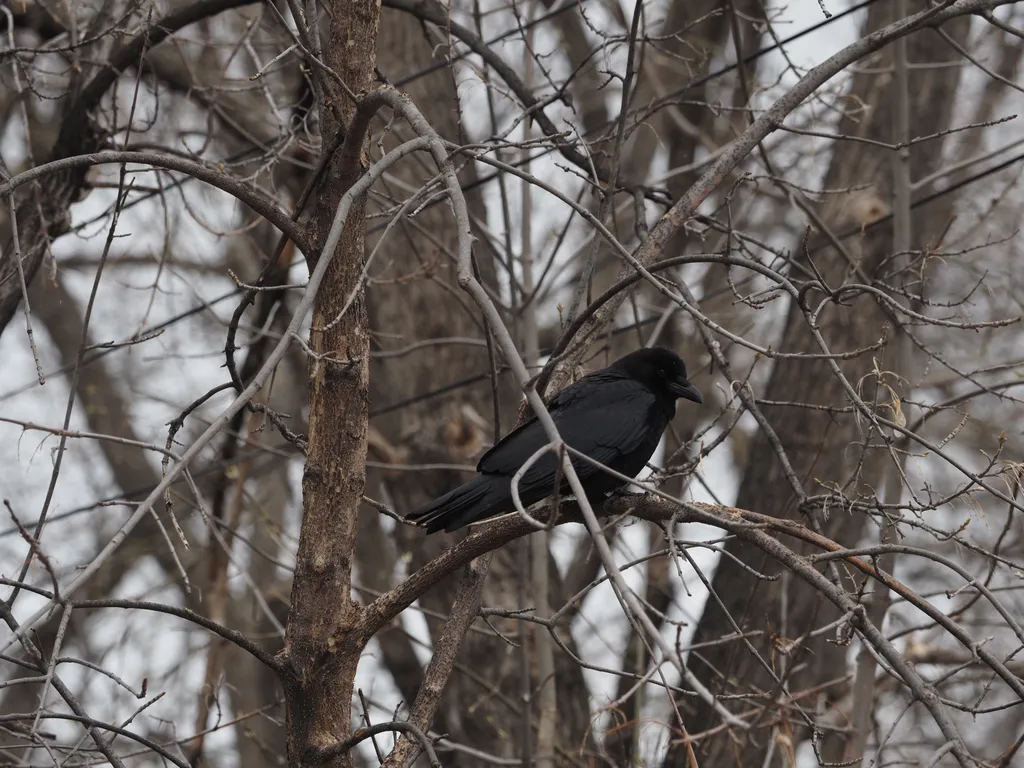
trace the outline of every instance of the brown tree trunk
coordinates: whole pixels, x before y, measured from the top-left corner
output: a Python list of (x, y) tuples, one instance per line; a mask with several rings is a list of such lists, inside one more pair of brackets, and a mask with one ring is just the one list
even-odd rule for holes
[[(651, 62), (642, 69), (631, 104), (634, 109), (652, 103), (680, 85), (680, 62), (687, 63), (682, 82), (707, 74), (713, 63), (733, 53), (735, 46), (745, 55), (756, 48), (759, 34), (749, 20), (764, 16), (761, 0), (678, 0), (670, 4), (660, 32), (665, 39), (644, 49)], [(637, 178), (651, 163), (658, 143), (647, 140), (653, 130), (669, 148), (669, 169), (692, 165), (700, 148), (710, 151), (734, 138), (734, 120), (716, 113), (705, 105), (731, 99), (742, 107), (746, 99), (736, 74), (717, 78), (682, 93), (677, 102), (661, 108), (636, 129), (626, 148), (626, 177)], [(706, 355), (698, 333), (688, 332), (687, 323), (678, 307), (671, 307), (674, 317), (665, 324), (655, 343), (676, 350), (688, 363), (693, 377), (700, 383), (707, 368), (698, 367)], [(605, 747), (618, 765), (632, 764), (640, 721), (641, 703), (635, 695), (612, 718), (612, 728), (605, 740)], [(662, 628), (667, 610), (679, 597), (679, 579), (656, 559), (647, 565), (646, 601), (653, 607), (652, 622)], [(675, 456), (694, 429), (695, 415), (688, 409), (679, 409), (678, 417), (665, 437), (665, 467), (686, 463), (687, 455)], [(634, 630), (625, 650), (623, 669), (642, 676), (651, 663), (649, 650)], [(608, 339), (613, 346), (610, 360), (633, 350), (651, 338), (651, 325)], [(602, 268), (595, 280), (595, 293), (613, 284), (621, 267), (620, 259), (604, 244), (601, 255)], [(731, 293), (724, 293), (702, 305), (702, 310), (727, 326), (736, 311)], [(635, 224), (632, 207), (607, 222), (624, 243), (633, 240)], [(665, 184), (673, 199), (681, 197), (699, 175), (699, 170), (673, 175)], [(707, 243), (692, 244), (687, 233), (672, 239), (662, 255), (670, 259), (692, 249), (706, 249)], [(647, 284), (637, 289), (633, 306), (666, 306), (665, 299)], [(705, 296), (727, 284), (724, 272), (708, 269), (697, 292)], [(694, 478), (681, 475), (667, 480), (661, 490), (674, 495), (683, 495)], [(716, 408), (722, 396), (716, 388), (698, 384), (711, 410)], [(622, 698), (635, 684), (634, 678), (621, 678), (617, 698)], [(746, 80), (752, 82), (756, 64), (747, 65)], [(736, 46), (731, 36), (738, 31), (742, 41)], [(652, 538), (651, 548), (661, 546), (660, 539)], [(647, 320), (651, 310), (636, 317)], [(734, 13), (743, 18), (731, 23)]]
[[(351, 593), (352, 562), (359, 509), (365, 485), (369, 378), (369, 337), (361, 274), (364, 257), (365, 199), (354, 202), (314, 306), (311, 335), (309, 443), (303, 482), (304, 513), (294, 575), (284, 657), (291, 674), (284, 684), (288, 723), (288, 761), (293, 768), (309, 764), (349, 767), (353, 758), (348, 752), (325, 761), (312, 759), (308, 750), (327, 747), (343, 739), (351, 732), (351, 703), (354, 677), (363, 641), (356, 629), (360, 610)], [(354, 94), (364, 92), (372, 85), (380, 7), (375, 0), (342, 0), (331, 4), (328, 43), (324, 51), (325, 60)], [(315, 240), (323, 244), (342, 194), (361, 176), (360, 139), (350, 151), (340, 151), (318, 194), (313, 223)], [(324, 145), (344, 126), (338, 124), (331, 106), (340, 106), (343, 119), (350, 120), (355, 107), (347, 98), (339, 105), (321, 104)]]
[[(224, 83), (225, 73), (217, 67), (195, 66), (183, 49), (167, 44), (146, 51), (147, 64), (158, 79), (158, 97), (172, 101), (191, 98), (221, 118), (219, 138), (233, 153), (246, 151), (256, 142), (273, 142), (277, 125), (262, 112), (262, 102), (245, 93), (218, 93), (215, 100), (206, 95)], [(233, 711), (244, 712), (262, 707), (265, 717), (243, 719), (236, 730), (242, 763), (248, 766), (275, 763), (285, 750), (284, 729), (276, 723), (283, 713), (267, 707), (281, 698), (279, 679), (258, 660), (230, 645), (226, 664), (216, 670), (218, 680), (223, 672)], [(137, 440), (131, 403), (103, 351), (85, 354), (79, 373), (76, 400), (92, 432)], [(39, 276), (28, 285), (38, 342), (45, 344), (44, 328), (67, 370), (73, 369), (79, 356), (84, 319), (61, 268)], [(87, 585), (80, 597), (97, 600), (113, 594), (139, 563), (151, 557), (167, 575), (170, 584), (182, 585), (178, 567), (153, 517), (145, 517), (117, 552)], [(149, 490), (161, 478), (145, 455), (120, 442), (105, 440), (98, 443), (122, 498), (135, 499)], [(260, 502), (260, 518), (278, 527), (293, 506), (286, 463), (280, 463), (253, 479)], [(259, 222), (247, 237), (228, 241), (224, 262), (238, 274), (256, 276), (261, 254), (271, 251), (279, 233), (265, 222)], [(269, 405), (279, 413), (300, 414), (305, 400), (305, 367), (294, 352), (277, 371)], [(209, 534), (207, 546), (177, 552), (191, 580), (191, 593), (181, 592), (185, 605), (201, 614), (208, 613), (206, 568), (193, 566), (201, 559), (219, 554), (221, 545)], [(265, 647), (276, 652), (282, 643), (249, 591), (243, 601), (230, 601), (231, 625), (242, 628), (247, 635), (267, 638)], [(40, 159), (49, 154), (62, 122), (59, 118), (39, 109), (38, 102), (27, 100), (34, 157)], [(276, 566), (254, 557), (251, 577), (284, 621), (288, 583), (283, 584)], [(190, 543), (202, 542), (205, 533), (190, 516), (195, 504), (184, 481), (175, 490), (177, 516)], [(39, 700), (38, 686), (18, 685), (4, 688), (0, 708), (4, 713), (29, 711)], [(214, 500), (227, 484), (234, 490), (245, 480), (230, 480), (221, 472), (213, 474), (199, 470), (195, 475), (205, 498)], [(28, 8), (51, 26), (46, 35), (68, 34), (66, 8), (50, 2), (45, 9)], [(79, 633), (89, 625), (71, 621), (63, 638), (64, 653), (72, 649), (92, 660), (93, 649), (80, 641)], [(295, 195), (305, 172), (284, 163), (274, 167), (275, 182)], [(268, 525), (256, 525), (252, 540), (262, 552), (276, 557), (279, 541), (268, 534)], [(58, 622), (56, 618), (36, 629), (41, 647), (51, 649)], [(297, 67), (281, 71), (281, 88), (293, 92), (301, 80)], [(283, 34), (280, 30), (256, 29), (256, 40)], [(9, 215), (0, 211), (0, 228), (9, 235)], [(286, 324), (279, 314), (274, 321), (281, 330)], [(301, 366), (301, 380), (296, 388), (295, 375)], [(17, 113), (6, 108), (0, 111), (9, 117)], [(169, 254), (161, 255), (171, 264), (175, 259)], [(91, 328), (87, 348), (95, 341)], [(254, 166), (249, 169), (254, 175), (263, 172)]]
[[(429, 339), (459, 337), (477, 340), (475, 345), (445, 343), (424, 347), (397, 357), (379, 356), (372, 365), (372, 410), (387, 410), (371, 422), (396, 453), (371, 457), (408, 464), (473, 464), (494, 437), (494, 392), (488, 379), (390, 411), (387, 406), (490, 370), (483, 319), (455, 282), (454, 234), (447, 206), (432, 206), (394, 228), (375, 260), (367, 299), (376, 348), (384, 352)], [(523, 701), (524, 689), (537, 684), (532, 660), (479, 623), (466, 637), (432, 727), (459, 742), (508, 759), (523, 756), (522, 722), (537, 726)], [(379, 40), (379, 65), (388, 79), (396, 81), (444, 57), (443, 34), (405, 14), (384, 9)], [(408, 552), (410, 570), (430, 560), (464, 534), (425, 536), (403, 525), (396, 530), (397, 553), (370, 543), (382, 535), (379, 520), (365, 519), (358, 552), (359, 583), (379, 590), (386, 587), (398, 552)], [(408, 511), (464, 481), (466, 475), (450, 470), (405, 472), (371, 468), (368, 474), (369, 496), (387, 495), (400, 513)], [(555, 664), (561, 716), (557, 744), (570, 752), (589, 742), (589, 696), (579, 667), (559, 652)], [(402, 86), (433, 127), (444, 137), (456, 141), (462, 139), (452, 72), (445, 69)], [(494, 552), (484, 590), (483, 605), (510, 610), (523, 607), (521, 584), (526, 578), (513, 546)], [(398, 621), (380, 635), (383, 660), (408, 705), (423, 676)], [(509, 374), (498, 378), (500, 431), (507, 434), (517, 419), (519, 395)], [(420, 599), (421, 606), (439, 615), (447, 615), (459, 585), (458, 574), (441, 581)], [(496, 288), (499, 255), (488, 248), (488, 236), (478, 230), (474, 251), (482, 282)], [(407, 164), (394, 168), (394, 176), (417, 188), (433, 174)], [(476, 766), (479, 759), (455, 752), (444, 755), (445, 766)], [(466, 199), (474, 219), (487, 221), (481, 195), (469, 193)], [(490, 619), (505, 636), (518, 637), (517, 621)], [(427, 616), (433, 640), (439, 638), (445, 622)], [(470, 166), (459, 175), (464, 186), (476, 178)], [(389, 142), (410, 138), (399, 124)], [(559, 606), (566, 596), (556, 595), (551, 601)]]
[[(781, 572), (761, 551), (732, 539), (725, 548), (736, 558), (722, 557), (712, 585), (725, 610), (710, 596), (693, 641), (703, 644), (734, 633), (733, 619), (744, 632), (761, 632), (749, 640), (792, 694), (835, 681), (814, 695), (827, 705), (845, 692), (846, 648), (834, 644), (834, 635), (821, 635), (791, 647), (787, 644), (840, 617), (821, 595), (794, 578), (765, 581), (756, 579), (736, 561), (769, 575)], [(697, 751), (702, 766), (762, 766), (767, 749), (775, 747), (775, 765), (782, 765), (800, 739), (808, 737), (790, 701), (744, 643), (733, 639), (691, 654), (689, 665), (715, 693), (754, 695), (742, 705), (757, 710), (757, 726), (744, 737), (724, 731), (700, 741)], [(767, 405), (763, 409), (807, 495), (840, 489), (850, 499), (879, 485), (884, 454), (876, 435), (872, 442), (854, 414)], [(825, 223), (836, 233), (868, 224), (888, 212), (892, 191), (892, 151), (863, 143), (839, 142), (823, 185), (828, 189), (852, 188), (858, 191), (831, 196), (820, 212)], [(736, 505), (783, 518), (802, 519), (793, 491), (765, 434), (756, 434)], [(824, 360), (786, 360), (776, 361), (765, 395), (769, 399), (842, 407), (849, 404), (844, 390)], [(873, 71), (856, 75), (848, 107), (856, 112), (841, 120), (839, 133), (888, 142), (892, 134), (893, 91), (890, 77)], [(940, 131), (949, 125), (961, 68), (948, 66), (931, 69), (915, 68), (910, 73), (915, 135)], [(880, 337), (887, 319), (872, 299), (861, 296), (846, 306), (831, 305), (820, 315), (820, 330), (834, 353), (868, 346)], [(886, 224), (842, 241), (860, 273), (871, 276), (892, 249), (892, 227)], [(820, 236), (810, 244), (813, 262), (829, 286), (864, 281), (848, 261)], [(850, 547), (856, 544), (864, 526), (864, 517), (835, 505), (827, 516), (814, 511), (826, 535)], [(942, 234), (952, 202), (945, 199), (915, 213), (913, 248), (921, 248)], [(791, 305), (779, 350), (787, 352), (819, 353), (800, 308)], [(948, 61), (952, 53), (934, 31), (923, 31), (908, 38), (910, 60), (919, 64)], [(911, 172), (917, 179), (940, 166), (942, 143), (935, 141), (912, 147)], [(686, 725), (691, 735), (719, 726), (719, 717), (700, 703)], [(856, 383), (873, 370), (872, 354), (839, 363), (847, 378)], [(874, 29), (893, 20), (891, 3), (872, 5), (865, 29)], [(946, 25), (946, 32), (963, 43), (970, 23), (965, 18)], [(880, 369), (899, 372), (901, 361), (876, 352)], [(678, 745), (670, 753), (665, 765), (686, 765), (685, 750)], [(841, 737), (828, 735), (824, 756), (841, 754)], [(870, 63), (883, 70), (892, 62), (887, 49)], [(813, 714), (817, 708), (814, 697), (803, 696), (798, 704)], [(913, 1), (910, 12), (920, 11), (926, 4)]]

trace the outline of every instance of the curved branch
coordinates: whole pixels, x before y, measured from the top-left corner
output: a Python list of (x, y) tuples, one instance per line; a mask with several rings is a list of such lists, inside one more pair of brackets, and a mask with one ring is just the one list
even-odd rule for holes
[(113, 724), (77, 714), (46, 712), (34, 713), (16, 713), (0, 715), (0, 723), (16, 722), (38, 718), (42, 719), (63, 720), (77, 722), (89, 729), (101, 729), (134, 741), (145, 747), (164, 759), (181, 768), (191, 768), (187, 762), (173, 755), (157, 743), (143, 736)]
[(216, 634), (247, 652), (280, 676), (285, 668), (274, 656), (239, 633), (188, 609), (147, 601), (139, 601), (120, 599), (69, 601), (69, 605), (77, 609), (91, 609), (114, 608), (151, 611), (178, 617), (187, 620)]
[[(813, 531), (799, 523), (742, 509), (698, 502), (680, 502), (656, 492), (647, 494), (614, 498), (595, 508), (604, 516), (630, 515), (656, 523), (676, 523), (699, 522), (719, 528), (746, 539), (800, 576), (796, 565), (813, 570), (813, 557), (809, 559), (798, 555), (765, 531), (787, 535), (813, 545), (840, 558), (866, 575), (880, 582), (930, 618), (984, 662), (1020, 697), (1024, 700), (1024, 682), (1012, 674), (998, 658), (975, 641), (966, 630), (904, 584), (832, 540)], [(518, 515), (511, 514), (483, 527), (426, 564), (393, 589), (366, 606), (362, 622), (364, 636), (368, 638), (415, 601), (442, 577), (464, 566), (474, 559), (534, 531), (534, 527)], [(584, 522), (576, 502), (566, 502), (559, 511), (556, 525)], [(844, 611), (848, 610), (846, 603), (840, 604), (832, 591), (825, 595)], [(839, 589), (825, 578), (831, 589)], [(545, 512), (538, 519), (545, 520)]]
[[(301, 299), (286, 330), (251, 382), (210, 424), (182, 455), (181, 460), (170, 467), (159, 484), (152, 490), (99, 553), (61, 592), (64, 597), (69, 597), (94, 576), (101, 566), (118, 548), (143, 517), (151, 512), (154, 504), (188, 466), (265, 384), (297, 335), (301, 325), (312, 308), (317, 291), (325, 276), (344, 226), (348, 212), (358, 196), (365, 193), (384, 173), (386, 169), (406, 156), (423, 148), (426, 142), (417, 138), (395, 148), (376, 163), (344, 194), (338, 205), (335, 221), (324, 245), (324, 256), (318, 260), (307, 282)], [(51, 600), (25, 620), (11, 637), (0, 643), (0, 653), (4, 653), (50, 613), (55, 603)]]
[[(785, 118), (819, 88), (852, 64), (897, 39), (923, 28), (936, 27), (952, 19), (1009, 4), (1013, 0), (957, 0), (937, 6), (886, 26), (844, 48), (811, 70), (755, 120), (741, 135), (732, 141), (692, 186), (662, 217), (633, 255), (636, 262), (645, 268), (655, 262), (669, 242), (695, 213), (696, 209), (765, 138), (779, 128)], [(611, 300), (578, 331), (573, 346), (575, 363), (582, 356), (590, 341), (600, 334), (616, 314), (625, 299), (625, 294), (620, 294)], [(559, 341), (559, 346), (568, 346), (567, 339)], [(631, 270), (625, 268), (621, 276), (629, 275)]]
[(877, 650), (909, 687), (915, 698), (925, 706), (950, 746), (950, 750), (963, 768), (970, 768), (976, 764), (968, 750), (962, 736), (934, 690), (868, 618), (863, 605), (856, 599), (817, 570), (805, 559), (786, 547), (763, 531), (747, 527), (737, 527), (733, 532), (739, 537), (753, 544), (772, 557), (823, 595), (845, 614), (864, 640)]
[(245, 183), (203, 164), (178, 157), (151, 152), (106, 150), (98, 152), (69, 156), (34, 167), (14, 176), (8, 181), (0, 185), (0, 198), (10, 195), (19, 187), (49, 175), (97, 165), (120, 163), (138, 163), (184, 173), (228, 193), (263, 217), (285, 234), (307, 255), (315, 250), (314, 245), (305, 232), (283, 210)]
[(355, 746), (361, 742), (376, 735), (388, 732), (398, 732), (412, 735), (425, 751), (433, 768), (441, 768), (441, 763), (427, 734), (412, 723), (400, 721), (391, 721), (357, 729), (352, 735), (343, 742), (320, 749), (310, 750), (305, 757), (310, 761), (325, 762), (333, 758), (347, 753)]
[(225, 11), (246, 5), (254, 4), (257, 0), (201, 0), (159, 19), (123, 45), (117, 47), (94, 78), (82, 88), (70, 107), (64, 119), (58, 145), (66, 142), (73, 147), (75, 132), (81, 130), (82, 120), (86, 120), (87, 113), (95, 107), (124, 70), (139, 62), (146, 49), (159, 44), (182, 28)]
[[(91, 113), (122, 71), (140, 60), (147, 47), (161, 42), (181, 28), (229, 9), (248, 4), (254, 0), (200, 0), (185, 8), (160, 19), (113, 52), (93, 80), (79, 90), (73, 89), (67, 108), (61, 118), (61, 129), (49, 157), (60, 159), (92, 152), (101, 147), (101, 135), (91, 120)], [(31, 285), (52, 239), (67, 232), (70, 227), (69, 207), (84, 185), (85, 175), (83, 167), (72, 165), (63, 171), (45, 178), (35, 199), (25, 201), (14, 214), (25, 239), (17, 265), (11, 265), (20, 248), (8, 247), (0, 258), (0, 334), (7, 327), (22, 299), (22, 284)], [(24, 274), (24, 280), (11, 280), (13, 274)]]
[[(553, 140), (558, 150), (564, 157), (589, 175), (593, 168), (591, 160), (567, 141), (543, 109), (545, 103), (550, 103), (550, 99), (543, 102), (535, 97), (532, 90), (508, 63), (471, 30), (452, 20), (449, 12), (434, 0), (382, 0), (383, 6), (411, 14), (422, 21), (426, 21), (455, 36), (485, 61), (517, 96), (525, 109), (547, 137)], [(600, 181), (608, 181), (608, 173), (599, 167), (597, 171)]]

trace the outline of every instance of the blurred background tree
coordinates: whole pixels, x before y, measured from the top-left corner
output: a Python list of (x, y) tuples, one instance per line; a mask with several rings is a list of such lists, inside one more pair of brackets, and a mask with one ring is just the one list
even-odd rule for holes
[[(10, 764), (399, 765), (425, 748), (414, 732), (390, 759), (395, 727), (353, 746), (344, 742), (359, 725), (424, 721), (443, 765), (781, 766), (827, 764), (1015, 765), (1020, 759), (1021, 540), (1019, 530), (1020, 312), (1014, 256), (1020, 245), (1020, 4), (995, 0), (820, 2), (494, 2), (173, 0), (161, 3), (10, 1), (2, 6), (0, 342), (0, 480), (10, 523), (0, 534), (3, 636), (0, 743)], [(522, 390), (500, 342), (507, 332), (533, 374), (559, 350), (554, 388), (641, 345), (671, 346), (686, 358), (706, 406), (682, 410), (646, 480), (680, 503), (637, 502), (602, 520), (616, 563), (655, 625), (710, 695), (701, 695), (620, 606), (589, 532), (571, 523), (538, 532), (513, 519), (467, 541), (465, 532), (427, 537), (393, 518), (460, 483), (485, 449), (523, 418)], [(457, 279), (460, 238), (436, 163), (421, 151), (385, 168), (375, 164), (418, 132), (397, 110), (384, 107), (343, 147), (366, 93), (393, 87), (405, 95), (448, 146), (469, 215), (474, 273), (503, 319), (498, 329)], [(351, 215), (310, 317), (304, 291), (343, 193), (371, 166), (382, 170)], [(252, 403), (222, 420), (233, 394), (262, 375)], [(656, 275), (632, 283), (623, 252), (636, 254)], [(377, 623), (362, 605), (410, 604)], [(886, 590), (871, 567), (896, 576)]]

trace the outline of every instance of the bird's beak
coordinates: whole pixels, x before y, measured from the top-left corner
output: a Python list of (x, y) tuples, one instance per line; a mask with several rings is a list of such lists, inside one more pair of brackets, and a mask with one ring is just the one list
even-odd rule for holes
[(695, 388), (693, 384), (686, 380), (669, 382), (668, 386), (669, 390), (678, 397), (683, 398), (701, 404), (703, 401), (700, 392)]

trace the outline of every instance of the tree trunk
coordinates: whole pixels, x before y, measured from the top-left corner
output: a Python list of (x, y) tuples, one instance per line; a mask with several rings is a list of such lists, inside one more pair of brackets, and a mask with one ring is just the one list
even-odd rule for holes
[[(383, 352), (434, 338), (474, 338), (476, 345), (440, 343), (395, 357), (379, 356), (372, 364), (372, 410), (386, 409), (388, 405), (490, 370), (483, 319), (455, 282), (454, 235), (447, 206), (432, 206), (396, 227), (375, 260), (367, 299), (376, 348)], [(432, 728), (481, 751), (512, 758), (522, 756), (524, 663), (526, 684), (537, 685), (532, 661), (478, 623), (486, 631), (468, 633)], [(395, 455), (371, 457), (409, 464), (474, 464), (494, 436), (494, 394), (490, 380), (485, 380), (375, 416), (372, 423)], [(433, 63), (445, 53), (436, 30), (405, 14), (384, 9), (379, 42), (379, 57), (384, 75), (395, 81)], [(452, 470), (408, 471), (369, 470), (369, 496), (385, 495), (399, 512), (408, 511), (464, 481), (467, 475)], [(571, 751), (589, 742), (589, 696), (579, 667), (558, 652), (556, 656), (556, 676), (561, 714), (557, 744)], [(444, 138), (461, 139), (452, 71), (445, 69), (402, 86), (430, 123)], [(493, 553), (482, 603), (490, 608), (523, 608), (520, 585), (526, 578), (513, 546)], [(380, 635), (383, 659), (408, 705), (423, 675), (412, 655), (409, 640), (398, 621)], [(358, 552), (360, 583), (382, 590), (392, 574), (395, 555), (380, 557), (381, 549), (368, 543), (382, 535), (378, 520), (364, 520)], [(395, 533), (399, 552), (408, 552), (410, 570), (427, 562), (465, 534), (424, 536), (419, 531), (400, 525)], [(515, 424), (520, 397), (509, 374), (499, 377), (497, 393), (502, 435)], [(446, 616), (460, 582), (458, 574), (443, 580), (420, 599), (422, 607)], [(498, 255), (488, 248), (488, 237), (478, 229), (474, 252), (482, 283), (497, 287)], [(408, 164), (396, 167), (394, 176), (417, 188), (433, 174)], [(467, 200), (473, 218), (486, 222), (486, 212), (480, 194), (468, 193)], [(455, 752), (445, 755), (445, 766), (476, 766), (478, 759)], [(505, 636), (517, 637), (517, 621), (490, 619)], [(437, 641), (445, 622), (428, 616), (432, 638)], [(471, 166), (460, 174), (464, 186), (476, 178)], [(407, 138), (399, 124), (389, 142)]]
[[(354, 202), (314, 306), (311, 335), (309, 439), (303, 482), (304, 513), (293, 581), (284, 657), (291, 673), (284, 683), (288, 723), (288, 762), (294, 768), (311, 764), (342, 767), (352, 765), (351, 751), (325, 761), (312, 757), (309, 750), (328, 747), (351, 733), (351, 705), (354, 677), (363, 642), (356, 628), (360, 610), (350, 591), (358, 512), (365, 484), (369, 381), (369, 337), (361, 271), (364, 260), (365, 198)], [(363, 93), (372, 86), (380, 8), (375, 0), (342, 0), (332, 3), (325, 60), (353, 93)], [(318, 193), (313, 224), (314, 240), (323, 244), (342, 194), (361, 176), (360, 139), (350, 152), (339, 152)], [(337, 124), (331, 104), (323, 103), (321, 109), (325, 147), (336, 133), (349, 127)], [(340, 111), (347, 121), (355, 111), (351, 101), (341, 96)]]
[[(847, 649), (832, 642), (834, 635), (820, 635), (789, 650), (787, 643), (839, 618), (832, 606), (799, 579), (764, 581), (752, 577), (736, 560), (762, 573), (778, 574), (781, 570), (758, 549), (731, 539), (726, 548), (735, 558), (721, 557), (712, 585), (726, 611), (710, 596), (693, 641), (707, 643), (735, 632), (731, 619), (745, 632), (760, 631), (750, 642), (794, 694), (832, 682), (815, 694), (826, 706), (844, 693)], [(755, 695), (743, 705), (759, 710), (756, 728), (737, 743), (737, 734), (724, 731), (700, 741), (697, 754), (702, 765), (762, 766), (767, 750), (774, 746), (777, 766), (805, 734), (790, 701), (744, 644), (734, 639), (691, 654), (689, 665), (715, 693)], [(810, 496), (840, 489), (850, 499), (864, 493), (873, 498), (885, 456), (876, 437), (867, 445), (862, 423), (853, 414), (767, 405), (763, 409), (805, 490)], [(823, 185), (826, 189), (862, 188), (830, 197), (820, 212), (829, 229), (838, 233), (870, 223), (890, 210), (893, 151), (864, 143), (839, 142)], [(784, 518), (801, 519), (795, 495), (766, 436), (760, 431), (754, 440), (736, 506)], [(786, 359), (775, 363), (765, 396), (771, 399), (838, 407), (849, 405), (844, 390), (823, 359)], [(891, 140), (893, 100), (891, 75), (857, 73), (848, 106), (867, 105), (841, 121), (838, 133), (886, 142)], [(820, 331), (834, 353), (869, 346), (881, 336), (887, 319), (871, 298), (862, 295), (847, 306), (829, 306), (819, 318)], [(939, 131), (949, 125), (961, 68), (949, 66), (931, 69), (915, 68), (910, 72), (916, 135)], [(843, 241), (861, 271), (872, 277), (883, 258), (892, 253), (892, 228), (888, 223)], [(829, 286), (862, 281), (845, 258), (819, 236), (810, 245), (813, 262)], [(848, 546), (856, 545), (864, 526), (864, 518), (835, 504), (827, 515), (814, 511), (826, 535)], [(948, 197), (914, 213), (914, 248), (921, 248), (942, 233), (953, 201)], [(779, 350), (791, 353), (819, 353), (800, 308), (791, 305)], [(930, 30), (909, 37), (910, 61), (920, 64), (950, 60), (950, 49)], [(877, 352), (839, 363), (845, 375), (854, 384), (870, 374), (875, 356), (881, 369), (899, 372), (902, 362)], [(934, 141), (913, 146), (910, 171), (917, 179), (940, 166), (942, 142)], [(686, 725), (691, 735), (719, 726), (718, 715), (700, 703)], [(874, 29), (893, 20), (893, 5), (880, 3), (872, 5), (865, 29)], [(970, 21), (961, 19), (946, 25), (946, 32), (963, 43)], [(827, 736), (824, 757), (841, 753), (840, 735)], [(665, 765), (685, 765), (685, 750), (678, 745), (670, 753)], [(888, 49), (869, 63), (882, 70), (892, 64)], [(815, 713), (814, 697), (798, 700), (803, 709)], [(924, 3), (912, 2), (911, 13), (926, 7)]]

